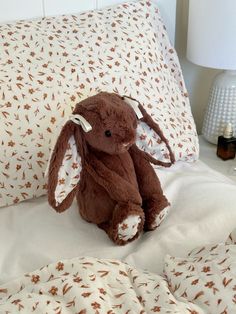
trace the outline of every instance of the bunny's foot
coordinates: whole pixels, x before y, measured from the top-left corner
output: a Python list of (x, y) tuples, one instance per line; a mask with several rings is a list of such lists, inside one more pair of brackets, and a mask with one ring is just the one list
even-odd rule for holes
[(112, 220), (109, 226), (106, 231), (110, 237), (115, 243), (119, 245), (123, 245), (127, 243), (132, 241), (137, 238), (143, 229), (144, 221), (144, 214), (142, 209), (140, 206), (130, 203), (126, 203), (124, 204), (117, 204), (114, 211)]
[(150, 231), (154, 230), (158, 227), (159, 227), (162, 222), (166, 217), (167, 216), (169, 211), (170, 205), (166, 199), (165, 198), (161, 201), (159, 201), (154, 199), (149, 200), (144, 203), (145, 221), (144, 230), (146, 231)]

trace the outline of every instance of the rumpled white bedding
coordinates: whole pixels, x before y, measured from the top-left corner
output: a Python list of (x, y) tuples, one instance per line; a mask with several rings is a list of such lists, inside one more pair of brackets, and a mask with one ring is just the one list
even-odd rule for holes
[(64, 313), (95, 314), (138, 313), (143, 314), (148, 313), (175, 314), (208, 314), (235, 314), (236, 310), (236, 228), (229, 236), (226, 242), (199, 247), (189, 253), (187, 257), (181, 258), (167, 255), (165, 259), (164, 272), (163, 276), (133, 267), (118, 260), (100, 259), (89, 257), (74, 258), (60, 261), (45, 266), (31, 273), (27, 273), (23, 276), (0, 287), (0, 313), (14, 314), (19, 313), (36, 313), (40, 314), (53, 313), (60, 314)]
[(156, 169), (165, 193), (172, 204), (169, 215), (159, 228), (155, 231), (142, 234), (139, 239), (125, 246), (120, 247), (112, 243), (105, 233), (96, 226), (86, 222), (79, 216), (76, 203), (68, 210), (61, 214), (56, 213), (47, 203), (46, 197), (21, 203), (15, 206), (0, 209), (0, 285), (18, 277), (27, 272), (33, 271), (50, 263), (69, 258), (87, 256), (121, 260), (140, 269), (145, 269), (156, 274), (162, 274), (165, 255), (184, 257), (190, 250), (207, 243), (216, 243), (224, 241), (236, 225), (236, 184), (222, 175), (212, 170), (200, 161), (193, 164), (178, 162), (169, 169)]
[(0, 313), (14, 314), (19, 313), (27, 314), (31, 313), (40, 314), (48, 313), (65, 314), (77, 313), (82, 314), (146, 314), (158, 312), (162, 314), (183, 314), (187, 313), (202, 314), (204, 313), (199, 306), (183, 300), (179, 301), (175, 297), (169, 290), (167, 281), (162, 277), (152, 273), (134, 268), (117, 260), (110, 260), (96, 259), (91, 258), (77, 258), (61, 261), (57, 263), (46, 266), (35, 272), (26, 274), (25, 276), (0, 287)]

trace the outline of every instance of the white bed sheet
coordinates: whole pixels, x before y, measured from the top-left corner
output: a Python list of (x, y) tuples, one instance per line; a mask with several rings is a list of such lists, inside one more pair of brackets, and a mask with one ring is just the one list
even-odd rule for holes
[(161, 274), (165, 255), (185, 256), (189, 251), (197, 246), (221, 241), (227, 238), (228, 234), (236, 227), (236, 185), (233, 181), (214, 171), (200, 161), (193, 164), (179, 162), (169, 169), (157, 170), (161, 182), (166, 195), (172, 203), (169, 215), (159, 228), (155, 231), (142, 234), (139, 239), (125, 246), (120, 247), (112, 243), (105, 233), (96, 226), (83, 221), (78, 212), (76, 203), (68, 210), (61, 214), (56, 213), (47, 203), (46, 196), (37, 199), (24, 202), (14, 206), (0, 209), (0, 284), (4, 283), (21, 275), (26, 272), (32, 271), (45, 265), (62, 259), (80, 256), (91, 256), (101, 258), (115, 258), (125, 261), (134, 266)]

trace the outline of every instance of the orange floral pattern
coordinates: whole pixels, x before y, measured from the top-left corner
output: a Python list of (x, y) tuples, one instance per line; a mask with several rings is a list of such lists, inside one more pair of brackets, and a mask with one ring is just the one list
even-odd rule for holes
[[(55, 140), (57, 126), (68, 117), (77, 102), (102, 90), (127, 95), (139, 100), (160, 126), (165, 136), (168, 140), (177, 160), (195, 160), (198, 156), (198, 145), (195, 127), (177, 55), (170, 43), (156, 5), (147, 1), (139, 1), (120, 5), (100, 11), (92, 11), (81, 14), (46, 18), (0, 25), (0, 117), (1, 141), (0, 170), (0, 206), (8, 205), (46, 193), (46, 181), (44, 174), (52, 145)], [(159, 138), (150, 138), (149, 145), (162, 144)], [(166, 160), (165, 152), (160, 149), (160, 159)]]
[(118, 260), (104, 260), (92, 258), (75, 258), (46, 266), (37, 271), (25, 275), (24, 277), (0, 287), (0, 312), (9, 314), (22, 313), (40, 313), (61, 314), (65, 313), (102, 314), (133, 313), (137, 314), (152, 313), (178, 313), (201, 314), (195, 305), (190, 303), (186, 304), (179, 301), (170, 293), (167, 282), (163, 277), (144, 271), (138, 270)]
[(169, 285), (171, 291), (179, 301), (190, 302), (195, 304), (202, 309), (202, 313), (227, 314), (236, 313), (236, 228), (230, 235), (226, 243), (223, 243), (215, 245), (210, 245), (194, 249), (189, 255), (188, 258), (181, 258), (166, 256), (165, 272)]
[(224, 243), (197, 248), (190, 252), (187, 258), (181, 258), (166, 256), (163, 277), (147, 271), (137, 269), (127, 264), (117, 260), (100, 259), (89, 257), (77, 258), (60, 261), (43, 267), (36, 271), (26, 274), (20, 278), (0, 286), (0, 313), (43, 313), (82, 313), (97, 314), (136, 313), (142, 314), (146, 313), (177, 314), (201, 314), (206, 313), (223, 314), (230, 314), (235, 313), (236, 303), (236, 279), (235, 274), (236, 268), (236, 228)]

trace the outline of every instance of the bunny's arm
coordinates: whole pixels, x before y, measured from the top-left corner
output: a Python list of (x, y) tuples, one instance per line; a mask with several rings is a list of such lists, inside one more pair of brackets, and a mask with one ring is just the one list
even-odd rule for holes
[(167, 199), (163, 193), (160, 182), (154, 170), (149, 162), (145, 157), (145, 155), (141, 154), (138, 148), (134, 144), (129, 150), (131, 157), (133, 161), (139, 187), (139, 191), (141, 195), (143, 200), (142, 205), (145, 215), (145, 219), (144, 230), (148, 231), (153, 230), (159, 226), (162, 221), (166, 216), (168, 212), (170, 204)]
[(85, 162), (85, 167), (86, 169), (98, 184), (100, 184), (109, 194), (112, 199), (120, 203), (124, 203), (131, 202), (138, 205), (141, 205), (142, 201), (138, 190), (128, 182), (116, 173), (107, 168), (107, 167), (94, 156), (91, 153), (89, 157), (89, 162)]
[(160, 182), (153, 168), (150, 163), (135, 145), (133, 145), (129, 150), (131, 157), (133, 161), (136, 174), (139, 187), (139, 191), (142, 197), (144, 203), (149, 200), (154, 199), (158, 200), (160, 203), (160, 207), (164, 207), (168, 205), (169, 204), (166, 198), (163, 193)]

